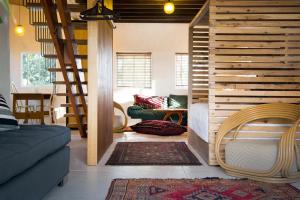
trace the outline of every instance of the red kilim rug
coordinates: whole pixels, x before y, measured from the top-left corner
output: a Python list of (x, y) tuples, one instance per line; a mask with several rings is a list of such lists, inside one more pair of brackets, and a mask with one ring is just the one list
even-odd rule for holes
[(109, 192), (105, 200), (300, 200), (300, 191), (292, 186), (285, 184), (272, 184), (248, 180), (220, 179), (209, 178), (211, 179), (117, 179), (112, 182)]
[(110, 158), (107, 163), (107, 165), (202, 165), (195, 156), (189, 149), (187, 145), (183, 142), (121, 142), (117, 143), (116, 147)]

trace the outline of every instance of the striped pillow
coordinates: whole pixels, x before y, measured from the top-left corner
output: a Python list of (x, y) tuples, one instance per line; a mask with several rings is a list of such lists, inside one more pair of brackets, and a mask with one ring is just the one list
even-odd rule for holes
[(12, 114), (8, 105), (4, 97), (0, 94), (0, 131), (6, 131), (16, 129), (20, 128), (19, 127), (18, 122)]

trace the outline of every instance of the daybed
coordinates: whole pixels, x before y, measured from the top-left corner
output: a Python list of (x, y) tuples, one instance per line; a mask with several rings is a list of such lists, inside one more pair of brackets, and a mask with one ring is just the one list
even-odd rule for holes
[(19, 129), (0, 132), (0, 200), (40, 200), (54, 187), (59, 184), (62, 184), (64, 177), (68, 174), (69, 170), (70, 150), (66, 145), (70, 142), (70, 129), (59, 126), (23, 125)]
[[(165, 116), (165, 112), (158, 109), (148, 108), (147, 107), (144, 101), (141, 105), (136, 99), (136, 96), (139, 96), (135, 94), (135, 101), (133, 106), (128, 107), (127, 112), (128, 116), (129, 116), (133, 119), (141, 119), (142, 121), (149, 120), (163, 120)], [(172, 94), (168, 96), (170, 97), (165, 97), (166, 100), (167, 98), (167, 103), (166, 107), (169, 108), (181, 108), (186, 109), (187, 107), (188, 101), (188, 97), (185, 95), (172, 95)], [(183, 120), (182, 125), (187, 125), (187, 113), (186, 111), (183, 115)], [(172, 118), (175, 122), (178, 118), (178, 116), (172, 116)], [(152, 97), (152, 98), (159, 98), (164, 99), (164, 97)], [(160, 108), (160, 105), (158, 105), (158, 108)], [(151, 98), (150, 96), (146, 98)], [(139, 98), (141, 98), (140, 95)]]

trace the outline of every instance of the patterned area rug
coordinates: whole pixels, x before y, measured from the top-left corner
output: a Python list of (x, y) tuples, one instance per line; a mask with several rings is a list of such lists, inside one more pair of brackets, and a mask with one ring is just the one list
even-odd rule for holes
[(300, 191), (292, 186), (285, 184), (274, 184), (259, 182), (248, 180), (213, 179), (137, 179), (117, 179), (112, 182), (108, 195), (107, 195), (106, 200), (138, 200), (136, 199), (143, 200), (276, 200), (298, 200), (300, 197)]
[(188, 148), (184, 142), (122, 142), (118, 143), (112, 155), (106, 165), (202, 165), (198, 160)]

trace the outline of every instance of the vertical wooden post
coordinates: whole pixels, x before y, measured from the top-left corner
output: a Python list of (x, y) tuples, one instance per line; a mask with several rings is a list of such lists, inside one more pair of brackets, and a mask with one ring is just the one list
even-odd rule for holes
[[(88, 99), (88, 145), (87, 150), (88, 165), (97, 165), (99, 161), (113, 140), (112, 128), (113, 110), (113, 87), (112, 83), (113, 57), (112, 45), (113, 37), (113, 28), (109, 22), (110, 21), (92, 21), (88, 23), (88, 77), (88, 90), (89, 94)], [(88, 7), (94, 6), (94, 0), (88, 0)], [(110, 0), (111, 6), (112, 4), (112, 0)]]
[(192, 94), (193, 82), (192, 78), (193, 80), (193, 27), (189, 27), (189, 48), (188, 46), (189, 50), (189, 75), (188, 79), (189, 81), (188, 86), (189, 84), (188, 93), (188, 104), (189, 106), (194, 102), (192, 102), (193, 97)]
[(40, 117), (41, 121), (41, 124), (44, 125), (45, 124), (44, 119), (44, 96), (45, 95), (41, 94), (40, 99), (40, 106), (41, 104), (40, 109), (40, 113), (41, 119)]

